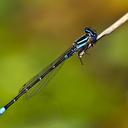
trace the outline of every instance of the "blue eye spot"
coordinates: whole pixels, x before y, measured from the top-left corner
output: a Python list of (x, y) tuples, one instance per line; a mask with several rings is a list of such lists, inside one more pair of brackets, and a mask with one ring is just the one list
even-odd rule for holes
[(85, 33), (89, 34), (92, 38), (94, 43), (95, 43), (97, 39), (97, 35), (96, 31), (91, 28), (87, 27), (84, 29)]

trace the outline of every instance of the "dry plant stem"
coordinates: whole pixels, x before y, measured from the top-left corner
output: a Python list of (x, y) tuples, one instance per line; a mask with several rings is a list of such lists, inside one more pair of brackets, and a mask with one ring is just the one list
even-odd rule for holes
[(122, 25), (126, 22), (128, 21), (128, 11), (127, 13), (114, 23), (109, 27), (103, 31), (103, 32), (98, 35), (97, 40), (98, 40), (105, 36), (110, 34), (116, 29)]

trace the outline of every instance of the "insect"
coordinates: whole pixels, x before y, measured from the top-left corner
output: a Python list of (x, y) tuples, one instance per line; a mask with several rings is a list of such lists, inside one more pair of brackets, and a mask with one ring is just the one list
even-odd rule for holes
[(28, 92), (30, 92), (28, 91), (38, 83), (44, 79), (49, 73), (53, 71), (60, 65), (65, 61), (71, 57), (75, 54), (77, 53), (80, 60), (80, 62), (83, 56), (89, 48), (93, 46), (96, 43), (97, 39), (97, 33), (93, 30), (90, 28), (87, 27), (84, 29), (85, 33), (85, 34), (74, 42), (72, 46), (67, 50), (59, 57), (54, 61), (47, 67), (41, 72), (38, 74), (25, 84), (23, 86), (17, 96), (13, 98), (10, 102), (0, 109), (0, 115), (1, 115), (11, 106), (21, 97)]

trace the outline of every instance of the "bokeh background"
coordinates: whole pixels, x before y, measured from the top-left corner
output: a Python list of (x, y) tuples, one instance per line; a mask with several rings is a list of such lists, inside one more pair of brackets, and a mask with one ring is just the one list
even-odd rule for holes
[[(128, 38), (127, 40), (128, 32), (128, 22), (111, 34), (111, 35), (100, 40), (94, 48), (89, 50), (89, 54), (84, 59), (85, 64), (82, 67), (76, 55), (67, 61), (56, 74), (54, 78), (48, 83), (48, 85), (35, 95), (33, 97), (31, 93), (23, 97), (8, 110), (4, 115), (0, 117), (0, 127), (3, 128), (79, 128), (128, 128), (128, 49)], [(128, 0), (53, 0), (55, 1), (47, 0), (0, 0), (0, 105), (1, 107), (10, 101), (18, 92), (22, 85), (65, 51), (69, 47), (72, 45), (73, 41), (83, 34), (83, 30), (85, 26), (90, 26), (95, 29), (99, 33), (123, 15), (128, 11)]]

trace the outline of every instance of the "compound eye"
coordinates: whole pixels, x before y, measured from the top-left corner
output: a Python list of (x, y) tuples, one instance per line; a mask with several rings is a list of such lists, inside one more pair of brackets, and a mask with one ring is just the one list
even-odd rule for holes
[(93, 36), (97, 35), (95, 30), (92, 29), (88, 27), (85, 27), (84, 31), (88, 34), (92, 36)]
[(89, 27), (85, 27), (84, 30), (85, 33), (90, 33), (91, 29)]
[(91, 37), (94, 44), (97, 40), (97, 35), (96, 31), (89, 27), (86, 27), (84, 30), (86, 34), (88, 34), (90, 37), (90, 39)]
[(97, 39), (97, 36), (92, 37), (93, 39), (93, 43), (96, 43)]

